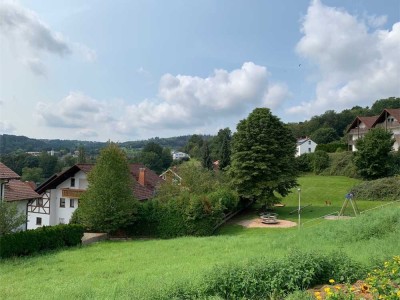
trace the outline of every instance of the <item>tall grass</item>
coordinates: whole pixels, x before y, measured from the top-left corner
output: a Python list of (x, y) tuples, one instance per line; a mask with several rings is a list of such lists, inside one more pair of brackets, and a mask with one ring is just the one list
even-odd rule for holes
[(363, 265), (371, 266), (400, 252), (398, 241), (400, 230), (400, 207), (397, 205), (367, 213), (355, 219), (326, 222), (318, 226), (301, 229), (277, 229), (273, 230), (257, 229), (248, 229), (239, 231), (234, 234), (200, 238), (187, 237), (168, 240), (139, 240), (124, 242), (105, 242), (29, 258), (19, 258), (0, 261), (0, 297), (6, 299), (150, 299), (180, 285), (186, 287), (187, 281), (195, 289), (203, 283), (205, 277), (216, 266), (223, 266), (239, 262), (244, 263), (256, 259), (280, 259), (294, 250), (312, 251), (326, 255), (330, 255), (339, 250)]

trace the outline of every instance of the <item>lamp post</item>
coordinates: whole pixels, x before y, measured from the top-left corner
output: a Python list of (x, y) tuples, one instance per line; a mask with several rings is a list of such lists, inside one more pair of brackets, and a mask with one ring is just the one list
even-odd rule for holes
[(301, 215), (300, 217), (301, 207), (301, 190), (300, 188), (296, 189), (298, 190), (298, 227), (300, 230)]

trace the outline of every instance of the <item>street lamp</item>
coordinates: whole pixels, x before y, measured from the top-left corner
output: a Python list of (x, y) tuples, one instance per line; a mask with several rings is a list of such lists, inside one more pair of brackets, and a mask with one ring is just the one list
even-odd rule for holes
[(301, 190), (300, 188), (296, 189), (298, 190), (298, 227), (300, 230), (301, 215), (300, 217), (301, 207)]

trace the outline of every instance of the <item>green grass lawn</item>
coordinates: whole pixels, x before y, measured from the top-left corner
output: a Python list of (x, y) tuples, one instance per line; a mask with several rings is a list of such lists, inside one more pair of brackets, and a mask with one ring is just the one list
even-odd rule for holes
[[(201, 238), (189, 237), (167, 240), (137, 240), (125, 242), (106, 242), (25, 258), (19, 258), (0, 261), (0, 299), (151, 299), (162, 291), (182, 282), (189, 281), (195, 284), (201, 281), (203, 277), (214, 265), (246, 261), (253, 258), (266, 257), (272, 259), (281, 257), (293, 250), (318, 251), (325, 253), (340, 250), (362, 263), (371, 264), (376, 260), (381, 260), (400, 253), (398, 244), (399, 228), (399, 205), (394, 205), (390, 208), (381, 210), (350, 220), (326, 221), (316, 226), (305, 227), (300, 230), (296, 228), (286, 229), (244, 229), (237, 225), (228, 225), (215, 236)], [(300, 178), (303, 199), (305, 204), (312, 203), (312, 211), (304, 211), (304, 220), (309, 220), (340, 208), (346, 192), (357, 181), (342, 177), (324, 177), (308, 176)], [(283, 201), (286, 205), (277, 212), (286, 218), (296, 220), (298, 215), (290, 216), (288, 212), (296, 208), (297, 195), (290, 195)], [(325, 208), (325, 199), (330, 199), (333, 205)], [(360, 203), (360, 207), (367, 208), (368, 204)]]

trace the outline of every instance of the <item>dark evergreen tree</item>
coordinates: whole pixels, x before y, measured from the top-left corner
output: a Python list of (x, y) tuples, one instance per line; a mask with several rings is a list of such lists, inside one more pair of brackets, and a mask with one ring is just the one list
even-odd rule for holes
[(202, 165), (205, 169), (212, 170), (213, 168), (213, 163), (211, 157), (209, 148), (208, 144), (209, 143), (205, 141), (203, 144), (202, 153), (203, 151), (202, 160)]
[(230, 140), (228, 140), (228, 137), (225, 137), (221, 146), (220, 153), (219, 164), (219, 168), (223, 170), (224, 169), (230, 165), (231, 150), (230, 147)]
[(80, 203), (78, 219), (89, 229), (104, 232), (112, 232), (133, 222), (136, 209), (137, 200), (134, 199), (132, 191), (133, 182), (130, 173), (128, 162), (124, 153), (116, 144), (110, 143), (107, 147), (102, 150), (97, 160), (96, 164), (88, 175), (89, 187), (83, 194)]
[(381, 128), (373, 128), (362, 138), (357, 140), (356, 145), (357, 150), (354, 156), (354, 162), (360, 175), (365, 179), (377, 179), (391, 175), (393, 169), (392, 165), (393, 159), (389, 152), (391, 152), (395, 141), (392, 136), (392, 133)]
[(237, 132), (233, 135), (232, 146), (232, 158), (230, 172), (232, 179), (232, 183), (242, 197), (264, 201), (269, 205), (275, 202), (276, 198), (274, 192), (278, 193), (282, 196), (286, 196), (293, 187), (297, 186), (296, 178), (298, 174), (294, 158), (296, 151), (296, 141), (287, 127), (275, 116), (266, 108), (256, 108), (247, 118), (239, 122), (237, 126)]

